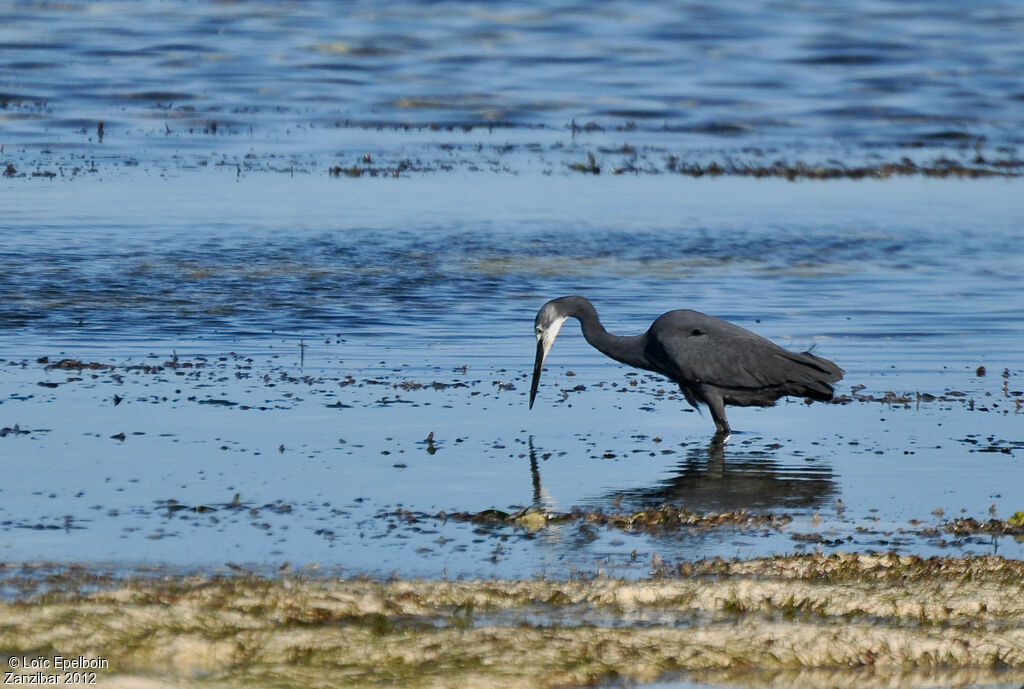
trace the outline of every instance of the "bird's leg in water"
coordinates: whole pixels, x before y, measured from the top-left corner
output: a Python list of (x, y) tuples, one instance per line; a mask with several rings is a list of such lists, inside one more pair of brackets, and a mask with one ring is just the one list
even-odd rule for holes
[(720, 395), (714, 394), (706, 395), (706, 402), (716, 427), (716, 436), (727, 436), (731, 433), (731, 429), (726, 419), (725, 408), (724, 403)]

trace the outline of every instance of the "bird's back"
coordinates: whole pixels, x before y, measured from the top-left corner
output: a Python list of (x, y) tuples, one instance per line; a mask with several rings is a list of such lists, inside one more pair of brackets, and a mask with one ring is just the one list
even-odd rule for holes
[(808, 396), (817, 399), (830, 399), (833, 391), (829, 384), (840, 379), (844, 372), (832, 362), (807, 352), (791, 352), (746, 329), (718, 318), (690, 310), (675, 310), (666, 313), (657, 319), (648, 331), (647, 356), (660, 372), (697, 393), (702, 386), (715, 386), (733, 404), (769, 404), (782, 395)]

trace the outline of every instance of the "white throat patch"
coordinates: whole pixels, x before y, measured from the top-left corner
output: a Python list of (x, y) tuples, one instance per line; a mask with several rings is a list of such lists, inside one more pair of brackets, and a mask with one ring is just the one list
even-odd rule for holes
[(536, 334), (538, 342), (541, 343), (543, 354), (541, 364), (542, 366), (560, 330), (568, 317), (562, 316), (552, 322), (548, 328)]

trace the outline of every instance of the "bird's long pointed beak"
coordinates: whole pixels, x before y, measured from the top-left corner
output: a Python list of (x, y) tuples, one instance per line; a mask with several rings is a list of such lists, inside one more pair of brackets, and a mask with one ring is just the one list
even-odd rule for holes
[(546, 357), (550, 347), (550, 344), (546, 346), (544, 338), (539, 338), (537, 344), (536, 356), (531, 384), (529, 403), (529, 407), (531, 410), (536, 396), (540, 377)]

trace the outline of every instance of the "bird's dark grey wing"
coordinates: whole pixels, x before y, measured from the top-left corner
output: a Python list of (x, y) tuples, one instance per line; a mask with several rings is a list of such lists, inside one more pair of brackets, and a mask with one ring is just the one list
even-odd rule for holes
[[(831, 362), (808, 354), (790, 352), (754, 333), (723, 320), (694, 311), (681, 310), (667, 313), (655, 321), (648, 333), (647, 355), (663, 374), (684, 385), (711, 385), (722, 388), (761, 390), (785, 387), (791, 384), (809, 385), (830, 396), (832, 391), (825, 383), (841, 378), (843, 372)], [(792, 394), (804, 394), (794, 390)]]

